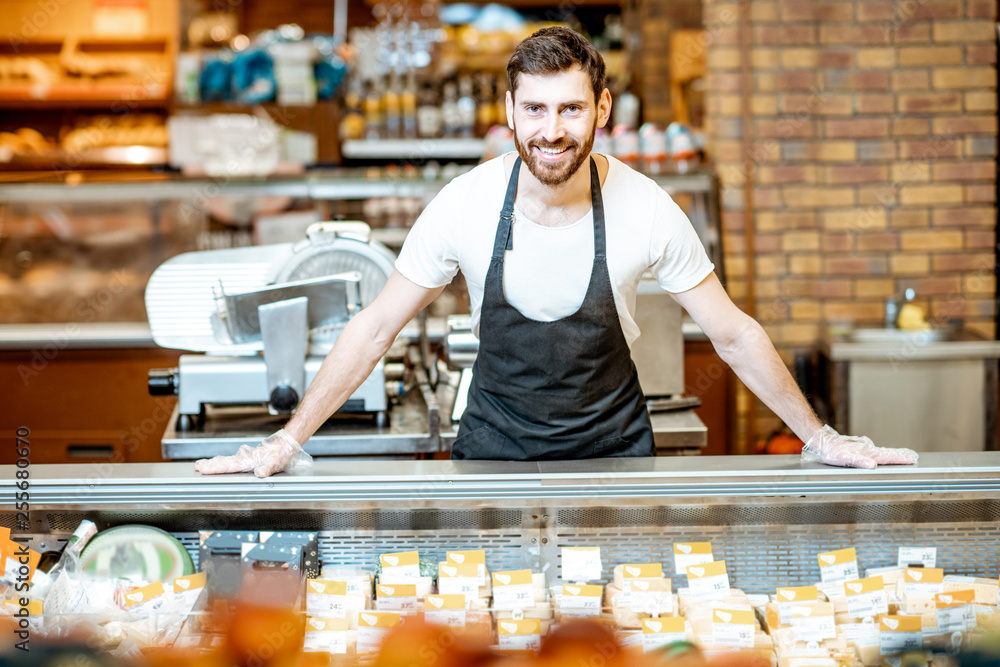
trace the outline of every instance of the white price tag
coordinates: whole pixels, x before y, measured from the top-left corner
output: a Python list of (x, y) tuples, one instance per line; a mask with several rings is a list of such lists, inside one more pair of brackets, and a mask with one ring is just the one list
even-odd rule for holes
[(472, 564), (476, 565), (479, 586), (485, 586), (487, 582), (486, 577), (485, 550), (479, 550), (477, 551), (451, 551), (446, 553), (446, 562), (450, 565), (465, 565)]
[(602, 598), (602, 587), (598, 585), (572, 585), (568, 584), (563, 586), (558, 596), (558, 603), (563, 617), (576, 618), (596, 617), (600, 615)]
[(942, 634), (954, 632), (964, 632), (970, 629), (971, 606), (963, 605), (965, 606), (941, 608), (936, 609), (937, 629), (937, 634)]
[(898, 553), (898, 560), (897, 567), (902, 568), (916, 566), (920, 566), (926, 568), (932, 568), (936, 567), (936, 548), (900, 547)]
[(667, 615), (673, 613), (673, 597), (669, 580), (651, 580), (633, 579), (632, 584), (632, 591), (630, 595), (630, 607), (633, 612), (654, 616)]
[(674, 548), (675, 570), (676, 574), (682, 576), (687, 574), (687, 568), (693, 565), (701, 565), (713, 562), (714, 558), (711, 547), (711, 543), (707, 542), (697, 542), (695, 543), (675, 543)]
[(586, 547), (580, 548), (562, 547), (562, 579), (566, 581), (588, 581), (600, 579), (602, 574), (602, 565), (599, 547)]
[(536, 619), (524, 619), (522, 620), (499, 620), (497, 624), (498, 642), (501, 649), (520, 651), (538, 651), (541, 646), (541, 640), (540, 621)]
[(922, 646), (923, 639), (920, 616), (883, 616), (880, 620), (880, 647), (883, 655), (889, 655), (909, 650), (919, 650)]
[(843, 631), (848, 642), (856, 644), (858, 646), (871, 646), (878, 645), (880, 641), (879, 628), (877, 624), (873, 622), (863, 622), (859, 623), (854, 623), (842, 624), (837, 626)]
[(684, 629), (684, 619), (680, 617), (664, 617), (660, 618), (643, 618), (641, 634), (643, 649), (646, 653), (653, 651), (671, 643), (686, 640), (686, 635)]
[(688, 567), (689, 594), (692, 599), (701, 601), (722, 599), (730, 596), (730, 587), (724, 561), (718, 561), (707, 564)]
[(848, 614), (854, 618), (872, 617), (888, 613), (888, 601), (881, 576), (867, 579), (847, 582), (844, 585), (847, 597)]
[(466, 613), (465, 609), (459, 610), (444, 609), (438, 610), (427, 609), (425, 612), (425, 620), (430, 624), (458, 628), (462, 628), (466, 626)]
[(357, 653), (377, 653), (380, 649), (386, 637), (392, 630), (388, 628), (376, 627), (359, 626), (357, 637)]
[(500, 610), (509, 610), (530, 608), (534, 606), (534, 599), (532, 585), (516, 585), (506, 587), (494, 588), (494, 608)]
[(479, 585), (476, 578), (455, 577), (439, 579), (438, 583), (438, 587), (441, 594), (452, 595), (463, 595), (474, 598), (478, 596)]
[(333, 654), (347, 654), (347, 624), (345, 619), (321, 619), (307, 618), (305, 630), (303, 651), (308, 652), (325, 652)]
[(306, 585), (306, 606), (307, 615), (312, 617), (333, 618), (344, 618), (346, 614), (346, 600), (347, 582), (308, 579)]
[(831, 584), (860, 578), (855, 548), (850, 548), (819, 554), (818, 558), (822, 583)]
[(391, 577), (394, 581), (398, 578), (420, 578), (419, 559), (419, 555), (417, 551), (390, 553), (380, 555), (380, 562), (382, 569), (382, 575), (385, 577)]
[(836, 638), (836, 628), (835, 617), (830, 615), (822, 615), (820, 616), (812, 616), (792, 617), (791, 623), (796, 641), (819, 641)]
[(713, 609), (712, 620), (712, 639), (714, 644), (744, 648), (754, 648), (755, 626), (754, 615), (752, 611)]

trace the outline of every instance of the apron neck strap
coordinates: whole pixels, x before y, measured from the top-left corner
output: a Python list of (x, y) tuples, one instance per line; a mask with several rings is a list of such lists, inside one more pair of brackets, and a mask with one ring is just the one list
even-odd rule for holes
[(599, 174), (596, 162), (590, 155), (591, 189), (593, 218), (595, 247), (595, 261), (604, 261), (606, 254), (606, 241), (604, 207)]

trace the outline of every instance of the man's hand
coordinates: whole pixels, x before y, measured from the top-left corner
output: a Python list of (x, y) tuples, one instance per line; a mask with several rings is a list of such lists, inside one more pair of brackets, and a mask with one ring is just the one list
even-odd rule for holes
[(242, 445), (234, 456), (218, 456), (211, 459), (199, 459), (195, 465), (195, 470), (202, 474), (213, 474), (243, 472), (253, 472), (258, 477), (262, 478), (301, 465), (309, 465), (313, 462), (311, 456), (305, 452), (297, 441), (281, 429), (265, 439), (256, 447)]
[(843, 436), (827, 424), (814, 434), (805, 445), (802, 451), (802, 460), (807, 461), (817, 461), (834, 466), (873, 469), (880, 465), (904, 465), (917, 463), (918, 455), (914, 450), (903, 448), (885, 448), (875, 446), (870, 438), (862, 436)]

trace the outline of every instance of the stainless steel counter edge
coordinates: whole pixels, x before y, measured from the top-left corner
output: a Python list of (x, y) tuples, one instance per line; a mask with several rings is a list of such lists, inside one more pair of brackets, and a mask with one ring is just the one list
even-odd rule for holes
[[(1000, 499), (1000, 452), (925, 453), (917, 466), (887, 466), (872, 470), (853, 470), (801, 463), (797, 456), (775, 456), (626, 459), (532, 463), (441, 461), (319, 461), (303, 472), (258, 479), (249, 474), (200, 476), (190, 463), (33, 465), (30, 469), (31, 509), (123, 507), (159, 509), (181, 509), (212, 503), (236, 503), (255, 510), (282, 507), (320, 508), (335, 502), (338, 508), (388, 500), (415, 504), (452, 501), (480, 506), (527, 499), (566, 501), (576, 505), (606, 505), (628, 499), (671, 499), (714, 502), (743, 502), (794, 497), (875, 500), (882, 495), (888, 500), (946, 498)], [(14, 498), (15, 466), (1, 466), (0, 491)]]

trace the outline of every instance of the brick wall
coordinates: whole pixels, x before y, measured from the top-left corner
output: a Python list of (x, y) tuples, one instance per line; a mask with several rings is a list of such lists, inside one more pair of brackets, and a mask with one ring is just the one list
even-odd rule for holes
[[(864, 326), (882, 326), (885, 297), (912, 286), (933, 323), (961, 317), (966, 326), (993, 337), (995, 281), (993, 276), (995, 167), (997, 144), (995, 2), (982, 0), (836, 1), (832, 2), (748, 0), (751, 53), (751, 137), (743, 137), (740, 3), (727, 0), (704, 0), (708, 73), (706, 105), (708, 144), (723, 183), (723, 226), (730, 294), (746, 304), (748, 272), (753, 271), (755, 313), (789, 363), (796, 352), (812, 348), (829, 323), (851, 322)], [(747, 261), (743, 190), (746, 174), (752, 180), (753, 260)], [(777, 421), (765, 416), (756, 433), (765, 435)]]

